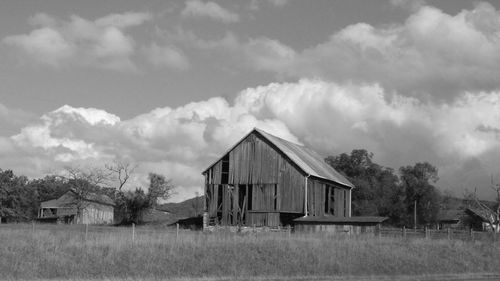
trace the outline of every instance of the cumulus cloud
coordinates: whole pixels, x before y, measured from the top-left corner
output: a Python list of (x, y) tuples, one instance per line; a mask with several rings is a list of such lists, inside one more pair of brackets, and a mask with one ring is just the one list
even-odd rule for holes
[[(357, 148), (365, 148), (375, 153), (377, 162), (395, 168), (427, 160), (439, 168), (441, 180), (438, 184), (443, 188), (452, 189), (459, 195), (465, 187), (478, 186), (484, 192), (488, 191), (489, 174), (496, 174), (500, 157), (500, 91), (467, 93), (448, 104), (424, 101), (389, 92), (378, 84), (337, 83), (316, 79), (303, 79), (294, 83), (276, 83), (244, 90), (231, 103), (220, 96), (174, 108), (165, 107), (125, 120), (103, 110), (65, 106), (44, 115), (38, 121), (26, 126), (16, 135), (0, 140), (11, 148), (6, 151), (0, 149), (0, 164), (4, 167), (16, 166), (23, 167), (61, 167), (70, 163), (103, 163), (112, 161), (115, 157), (125, 157), (141, 164), (136, 179), (138, 185), (146, 185), (148, 172), (152, 171), (164, 174), (173, 180), (179, 188), (175, 200), (185, 199), (201, 191), (203, 180), (200, 172), (255, 126), (291, 141), (303, 143), (315, 149), (323, 156), (334, 155)], [(19, 157), (15, 158), (10, 154), (13, 149)]]
[(188, 70), (190, 66), (189, 60), (183, 51), (173, 46), (160, 46), (154, 43), (148, 47), (144, 47), (142, 50), (148, 61), (152, 64), (159, 67), (163, 67), (163, 66), (182, 71)]
[(294, 62), (283, 68), (281, 72), (294, 76), (306, 76), (313, 75), (319, 77), (333, 78), (339, 81), (354, 81), (379, 82), (386, 88), (396, 90), (401, 94), (417, 96), (428, 95), (443, 99), (453, 99), (465, 91), (488, 91), (500, 88), (500, 70), (497, 66), (500, 62), (500, 41), (498, 35), (500, 31), (500, 13), (488, 3), (480, 3), (472, 10), (464, 10), (456, 15), (449, 15), (436, 8), (428, 6), (421, 7), (402, 24), (388, 27), (376, 27), (363, 23), (352, 25), (332, 35), (329, 41), (302, 51)]
[(226, 23), (239, 22), (239, 15), (226, 9), (222, 7), (216, 3), (208, 1), (209, 2), (203, 2), (199, 0), (188, 0), (185, 7), (181, 13), (182, 16), (187, 17), (199, 17), (208, 18)]
[(123, 14), (111, 14), (93, 21), (87, 20), (75, 15), (71, 16), (69, 21), (60, 20), (46, 14), (40, 13), (30, 18), (30, 23), (36, 28), (28, 34), (13, 35), (3, 38), (2, 43), (15, 47), (35, 61), (57, 67), (69, 64), (90, 66), (121, 71), (135, 71), (136, 67), (131, 58), (135, 52), (135, 40), (125, 32), (127, 28), (141, 25), (145, 22), (151, 20), (152, 16), (147, 13), (128, 12)]
[(178, 28), (175, 32), (167, 33), (170, 40), (178, 42), (185, 45), (205, 51), (216, 52), (224, 55), (224, 61), (238, 62), (230, 64), (234, 67), (242, 66), (251, 68), (255, 70), (272, 71), (280, 73), (287, 66), (294, 62), (297, 58), (297, 54), (294, 49), (284, 44), (277, 40), (266, 37), (249, 38), (248, 40), (243, 40), (231, 32), (227, 32), (223, 37), (209, 40), (203, 39), (192, 32)]
[(17, 109), (8, 108), (8, 107), (0, 103), (0, 136), (7, 136), (17, 131), (31, 122), (37, 117), (30, 113), (23, 110)]
[[(231, 55), (231, 65), (242, 65), (258, 71), (268, 71), (282, 77), (296, 79), (305, 78), (320, 78), (339, 82), (378, 83), (389, 91), (395, 91), (402, 95), (416, 97), (420, 99), (453, 100), (467, 91), (471, 92), (496, 90), (500, 88), (500, 12), (488, 3), (479, 3), (471, 10), (463, 10), (455, 15), (448, 14), (432, 6), (418, 5), (404, 23), (380, 26), (361, 23), (350, 25), (332, 34), (325, 42), (300, 50), (296, 50), (277, 40), (269, 38), (256, 38), (242, 39), (230, 33), (217, 40), (203, 40), (191, 32), (179, 31), (175, 35), (177, 40), (198, 48)], [(401, 4), (419, 2), (411, 1), (395, 1)]]

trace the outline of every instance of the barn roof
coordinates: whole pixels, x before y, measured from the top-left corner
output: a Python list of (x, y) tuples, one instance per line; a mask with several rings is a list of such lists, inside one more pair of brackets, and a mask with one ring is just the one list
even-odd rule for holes
[[(68, 191), (59, 198), (41, 202), (41, 208), (72, 208), (75, 203), (75, 199), (72, 191)], [(105, 195), (101, 195), (92, 193), (87, 196), (85, 200), (102, 204), (111, 205), (115, 205), (112, 199)]]
[[(291, 142), (275, 136), (255, 127), (251, 132), (244, 137), (227, 152), (229, 152), (249, 135), (255, 132), (260, 135), (276, 147), (280, 152), (284, 154), (305, 173), (308, 175), (338, 183), (351, 188), (355, 186), (345, 177), (325, 162), (323, 158), (314, 151), (302, 145)], [(221, 159), (219, 159), (208, 167), (204, 172), (205, 172)]]

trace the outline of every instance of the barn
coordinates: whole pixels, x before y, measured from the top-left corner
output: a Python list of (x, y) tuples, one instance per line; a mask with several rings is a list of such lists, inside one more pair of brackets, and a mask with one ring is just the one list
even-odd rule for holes
[(349, 229), (357, 232), (380, 223), (384, 219), (376, 217), (365, 218), (361, 217), (351, 218), (351, 192), (354, 187), (344, 176), (325, 163), (322, 157), (308, 147), (279, 138), (260, 129), (255, 128), (212, 164), (202, 173), (205, 178), (205, 228), (210, 225), (233, 226), (282, 227), (290, 225), (304, 230), (327, 229), (331, 231)]
[[(84, 199), (82, 203), (77, 201), (74, 191), (68, 191), (59, 198), (42, 202), (38, 214), (38, 222), (49, 222), (75, 224), (110, 224), (114, 223), (114, 202), (108, 196), (89, 193)], [(80, 214), (78, 214), (78, 204), (80, 207)]]

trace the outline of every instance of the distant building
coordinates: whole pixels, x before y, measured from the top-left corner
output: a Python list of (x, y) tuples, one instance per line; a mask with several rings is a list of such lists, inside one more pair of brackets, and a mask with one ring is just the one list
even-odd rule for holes
[(205, 177), (206, 217), (206, 224), (229, 226), (254, 226), (281, 227), (289, 225), (297, 225), (298, 229), (315, 230), (362, 232), (368, 226), (379, 224), (385, 218), (377, 217), (359, 217), (351, 218), (351, 191), (354, 187), (352, 183), (326, 163), (316, 152), (304, 146), (281, 139), (259, 129), (254, 129), (202, 173)]
[(438, 219), (438, 228), (441, 229), (471, 229), (477, 231), (491, 231), (486, 212), (480, 210), (472, 207), (468, 207), (464, 209), (450, 210), (443, 210), (439, 212)]
[[(109, 197), (105, 195), (89, 194), (82, 202), (78, 203), (74, 191), (68, 191), (59, 198), (42, 202), (38, 215), (38, 221), (43, 222), (48, 222), (74, 224), (110, 224), (114, 223), (114, 203)], [(80, 205), (80, 214), (78, 214), (78, 205)]]

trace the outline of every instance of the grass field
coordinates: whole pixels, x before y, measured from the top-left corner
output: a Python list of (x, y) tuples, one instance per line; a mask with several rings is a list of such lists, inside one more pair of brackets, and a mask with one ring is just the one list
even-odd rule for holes
[(405, 240), (394, 238), (360, 237), (339, 237), (307, 234), (263, 233), (247, 234), (225, 233), (208, 233), (181, 231), (178, 238), (175, 230), (162, 228), (137, 228), (134, 242), (131, 228), (117, 227), (90, 227), (87, 234), (83, 225), (39, 225), (19, 224), (15, 225), (0, 225), (0, 274), (3, 279), (17, 279), (42, 280), (47, 279), (70, 280), (97, 279), (120, 280), (150, 280), (163, 279), (188, 280), (195, 278), (202, 280), (245, 280), (251, 277), (257, 280), (286, 280), (297, 276), (298, 280), (325, 280), (324, 276), (367, 276), (415, 276), (457, 274), (465, 276), (469, 273), (500, 272), (500, 243), (417, 239)]

